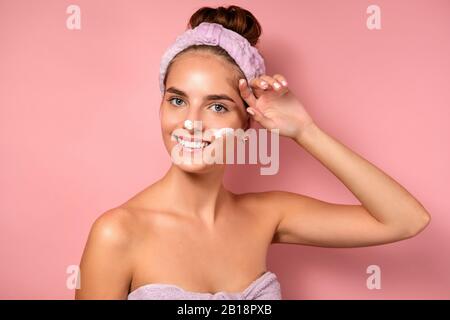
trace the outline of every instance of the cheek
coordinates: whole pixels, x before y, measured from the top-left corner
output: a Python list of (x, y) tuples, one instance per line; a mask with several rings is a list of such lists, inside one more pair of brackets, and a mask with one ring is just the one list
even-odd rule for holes
[(237, 114), (233, 117), (232, 124), (229, 126), (235, 128), (239, 128), (246, 129), (244, 128), (248, 127), (248, 118), (241, 114)]
[(241, 127), (244, 122), (242, 115), (235, 111), (231, 111), (227, 113), (221, 114), (216, 114), (210, 111), (203, 118), (205, 125), (210, 128), (219, 128), (228, 127), (237, 128)]
[(160, 120), (162, 132), (165, 134), (169, 134), (174, 130), (175, 130), (182, 119), (181, 120), (181, 115), (173, 112), (168, 111), (164, 107), (161, 111), (160, 116)]

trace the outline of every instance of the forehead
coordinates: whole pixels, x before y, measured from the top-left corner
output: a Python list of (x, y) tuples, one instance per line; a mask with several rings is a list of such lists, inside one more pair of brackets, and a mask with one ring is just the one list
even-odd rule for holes
[(188, 92), (192, 90), (196, 91), (209, 92), (218, 90), (231, 92), (236, 90), (235, 86), (236, 68), (224, 58), (207, 52), (200, 52), (190, 52), (183, 54), (175, 59), (172, 64), (171, 68), (166, 80), (166, 87), (173, 86), (183, 88)]

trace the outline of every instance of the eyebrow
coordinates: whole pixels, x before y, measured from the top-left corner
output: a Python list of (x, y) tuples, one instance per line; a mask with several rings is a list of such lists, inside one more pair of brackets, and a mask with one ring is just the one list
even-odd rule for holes
[[(207, 95), (204, 99), (204, 101), (219, 100), (226, 100), (236, 103), (232, 98), (227, 95), (223, 94), (214, 94), (210, 95)], [(187, 97), (187, 94), (181, 90), (174, 87), (171, 87), (167, 89), (166, 92), (169, 92), (180, 95), (180, 96)]]

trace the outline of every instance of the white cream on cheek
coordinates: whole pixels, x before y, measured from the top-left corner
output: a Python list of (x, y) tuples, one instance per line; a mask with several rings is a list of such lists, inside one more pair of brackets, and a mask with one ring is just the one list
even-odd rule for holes
[(214, 134), (215, 138), (220, 138), (220, 137), (229, 133), (233, 133), (234, 129), (232, 128), (223, 128), (219, 129), (214, 129)]

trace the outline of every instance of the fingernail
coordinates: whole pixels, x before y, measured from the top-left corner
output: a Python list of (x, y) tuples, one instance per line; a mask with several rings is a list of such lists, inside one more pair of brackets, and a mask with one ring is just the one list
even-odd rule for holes
[(277, 89), (279, 89), (281, 87), (279, 83), (276, 82), (272, 85)]
[(268, 86), (267, 82), (263, 81), (261, 81), (261, 85), (264, 89), (265, 88)]
[(242, 85), (243, 84), (245, 80), (244, 79), (240, 79), (239, 81), (239, 85)]
[(281, 83), (285, 86), (287, 86), (287, 82), (284, 80), (282, 80)]
[(247, 109), (246, 108), (247, 112), (253, 115), (255, 115), (254, 111), (248, 108)]

